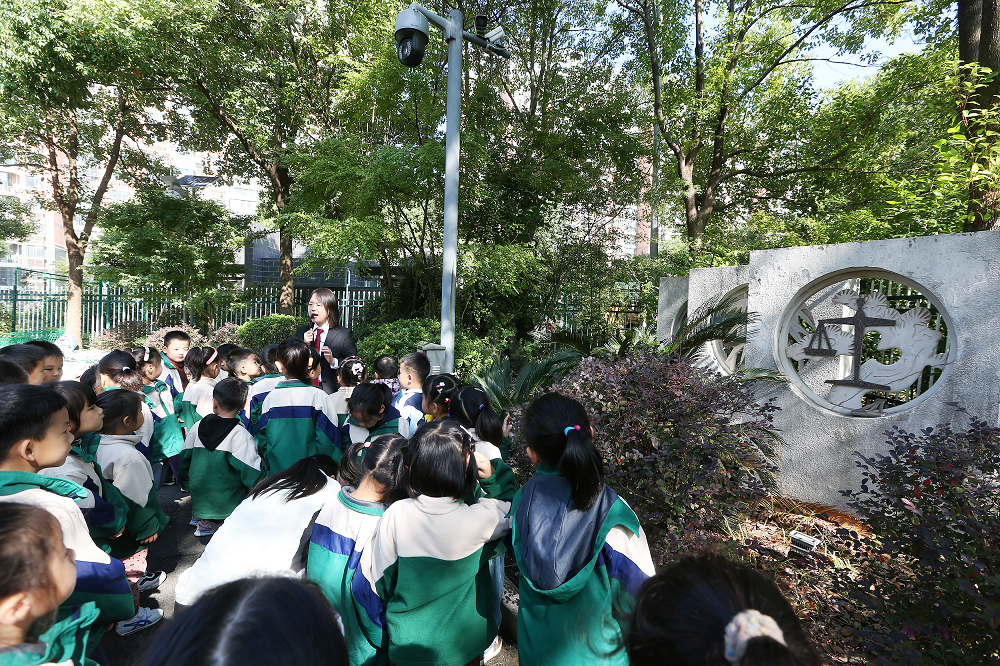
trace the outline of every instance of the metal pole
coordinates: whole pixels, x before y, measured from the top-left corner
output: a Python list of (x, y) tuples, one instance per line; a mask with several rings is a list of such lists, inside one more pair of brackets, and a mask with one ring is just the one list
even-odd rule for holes
[(17, 332), (18, 304), (18, 293), (19, 271), (19, 267), (14, 267), (14, 278), (12, 294), (11, 328), (11, 333)]
[(455, 372), (455, 299), (457, 255), (459, 178), (463, 29), (463, 13), (457, 9), (452, 9), (450, 15), (450, 27), (445, 37), (449, 44), (448, 57), (445, 193), (444, 198), (443, 259), (441, 322), (441, 345), (445, 347), (445, 357), (441, 370), (445, 373)]
[[(654, 195), (651, 204), (649, 257), (655, 260), (658, 256), (659, 224), (660, 148), (660, 130), (658, 119), (654, 114), (653, 156), (652, 175)], [(658, 0), (653, 1), (653, 17), (655, 34), (659, 36), (659, 15)]]

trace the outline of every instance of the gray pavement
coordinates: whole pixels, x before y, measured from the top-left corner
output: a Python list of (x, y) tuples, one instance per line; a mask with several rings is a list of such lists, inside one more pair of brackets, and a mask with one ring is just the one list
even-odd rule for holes
[[(142, 663), (142, 658), (174, 616), (174, 593), (177, 577), (198, 559), (211, 537), (194, 538), (194, 528), (188, 525), (191, 516), (190, 495), (181, 492), (179, 485), (161, 487), (157, 494), (164, 512), (170, 519), (170, 523), (164, 532), (150, 547), (147, 562), (148, 570), (164, 570), (167, 574), (167, 579), (157, 590), (142, 593), (140, 602), (143, 606), (162, 609), (165, 619), (148, 629), (123, 637), (116, 635), (113, 631), (106, 634), (101, 644), (111, 666), (137, 666)], [(489, 662), (489, 666), (517, 666), (518, 662), (516, 646), (510, 643), (504, 635), (504, 646), (501, 654)]]

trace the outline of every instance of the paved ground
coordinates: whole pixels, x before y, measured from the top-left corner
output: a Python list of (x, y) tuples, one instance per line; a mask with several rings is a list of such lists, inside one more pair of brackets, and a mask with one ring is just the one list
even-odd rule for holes
[[(164, 620), (150, 628), (126, 637), (119, 637), (113, 632), (107, 633), (101, 643), (111, 666), (136, 666), (141, 663), (144, 655), (173, 617), (174, 591), (177, 577), (197, 560), (211, 537), (197, 538), (193, 536), (194, 528), (188, 525), (191, 516), (190, 496), (181, 492), (178, 485), (162, 487), (157, 493), (164, 511), (171, 521), (168, 527), (150, 549), (147, 565), (150, 570), (164, 570), (167, 574), (167, 579), (157, 590), (141, 594), (141, 604), (148, 607), (159, 608), (164, 611)], [(489, 662), (489, 666), (514, 666), (518, 664), (516, 647), (506, 640), (502, 654)]]

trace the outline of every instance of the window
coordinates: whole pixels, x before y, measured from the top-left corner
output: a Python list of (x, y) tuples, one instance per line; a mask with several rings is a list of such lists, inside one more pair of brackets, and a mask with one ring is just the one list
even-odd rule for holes
[(25, 188), (35, 190), (42, 189), (44, 185), (44, 179), (40, 176), (29, 176), (31, 175), (25, 177)]
[(256, 210), (257, 202), (237, 199), (230, 199), (230, 208), (235, 212), (253, 214)]
[(8, 191), (10, 184), (10, 174), (4, 172), (0, 172), (0, 191)]

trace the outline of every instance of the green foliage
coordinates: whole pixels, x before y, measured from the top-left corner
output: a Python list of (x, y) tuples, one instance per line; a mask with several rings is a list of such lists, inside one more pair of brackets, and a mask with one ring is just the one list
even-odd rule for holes
[(148, 344), (146, 339), (150, 334), (149, 323), (139, 320), (125, 320), (92, 335), (89, 347), (104, 350), (129, 349)]
[[(358, 353), (369, 364), (385, 353), (397, 359), (406, 354), (417, 350), (417, 343), (436, 342), (440, 340), (440, 321), (428, 319), (401, 319), (379, 326), (366, 337), (358, 342)], [(461, 376), (468, 376), (479, 371), (488, 365), (496, 355), (501, 341), (485, 337), (474, 336), (460, 329), (456, 332), (456, 348), (455, 355), (456, 373)]]
[(297, 318), (289, 315), (273, 314), (262, 317), (248, 320), (238, 327), (237, 336), (239, 343), (243, 346), (259, 352), (265, 346), (269, 344), (278, 344), (284, 340), (293, 337), (297, 327), (309, 323), (303, 318)]
[(876, 537), (870, 540), (853, 535), (851, 547), (862, 556), (857, 572), (841, 572), (838, 592), (854, 601), (868, 621), (857, 631), (877, 660), (899, 664), (997, 664), (1000, 641), (1000, 555), (995, 538), (1000, 531), (1000, 429), (972, 417), (967, 429), (957, 430), (947, 423), (912, 433), (894, 427), (887, 433), (888, 455), (859, 458), (864, 479), (861, 491), (843, 491), (851, 507), (865, 517)]
[(37, 224), (32, 220), (31, 207), (16, 197), (0, 195), (0, 240), (24, 240), (36, 231)]
[(162, 350), (164, 346), (164, 339), (167, 333), (174, 330), (182, 330), (190, 336), (191, 340), (191, 347), (197, 347), (209, 345), (208, 339), (196, 328), (186, 323), (181, 322), (176, 324), (164, 326), (149, 333), (143, 344), (155, 347)]
[(508, 354), (499, 354), (488, 367), (482, 369), (468, 380), (470, 384), (479, 388), (485, 392), (498, 412), (511, 411), (530, 401), (535, 394), (551, 385), (558, 375), (566, 372), (579, 363), (581, 357), (576, 351), (563, 349), (554, 351), (540, 360), (525, 362), (518, 370)]

